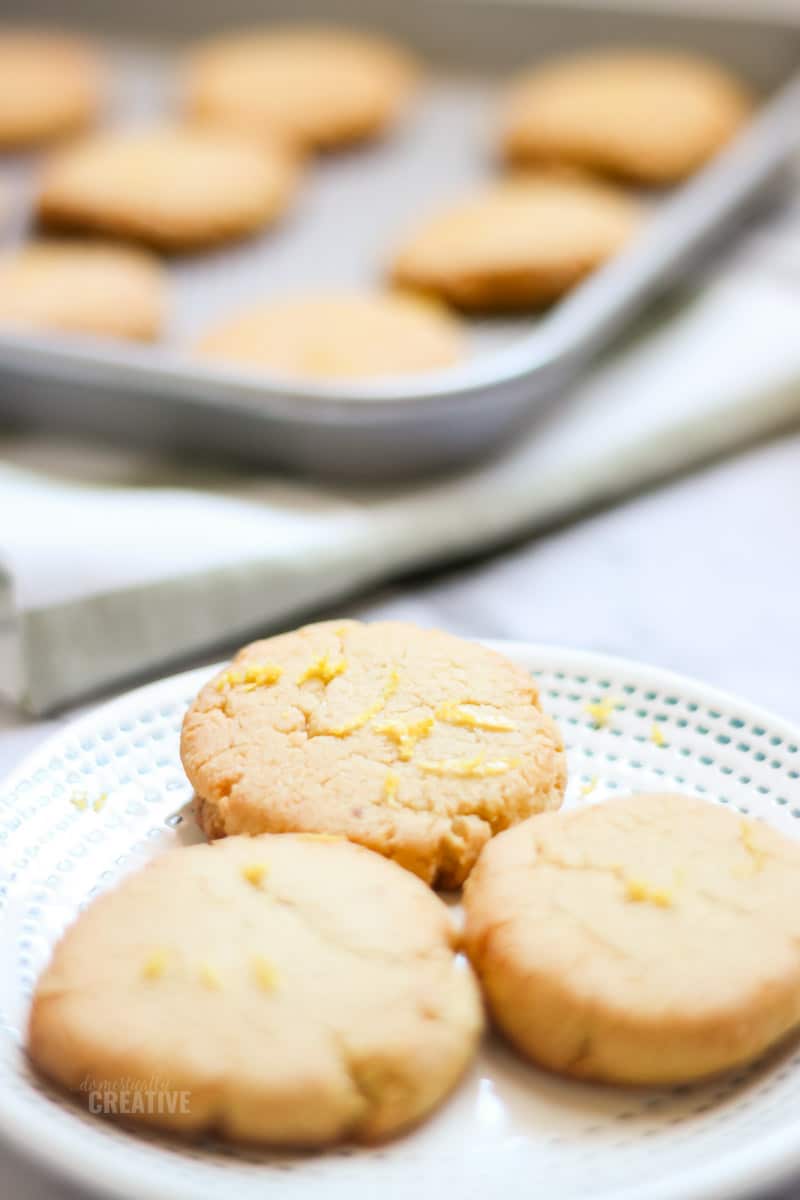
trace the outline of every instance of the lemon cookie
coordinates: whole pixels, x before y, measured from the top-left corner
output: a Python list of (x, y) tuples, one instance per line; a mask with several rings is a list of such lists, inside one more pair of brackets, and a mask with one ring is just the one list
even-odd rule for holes
[(89, 125), (97, 116), (102, 100), (102, 73), (97, 57), (89, 44), (78, 38), (44, 30), (0, 28), (0, 150), (20, 150), (74, 133)]
[(463, 341), (459, 324), (445, 311), (425, 301), (396, 294), (352, 293), (312, 295), (271, 302), (237, 315), (209, 333), (198, 344), (198, 352), (205, 357), (265, 367), (288, 375), (325, 378), (370, 377), (446, 367), (462, 357)]
[(303, 149), (329, 149), (377, 135), (396, 118), (408, 100), (416, 73), (410, 57), (399, 47), (376, 37), (338, 29), (287, 27), (248, 31), (217, 37), (197, 46), (189, 56), (185, 74), (187, 111), (191, 117), (271, 137), (278, 134)]
[(396, 284), (430, 293), (467, 310), (517, 309), (548, 304), (621, 249), (635, 229), (639, 210), (633, 201), (611, 186), (578, 177), (531, 172), (490, 186), (481, 193), (441, 210), (412, 230), (394, 257), (391, 272)]
[(545, 65), (522, 77), (511, 90), (504, 121), (503, 146), (507, 158), (515, 164), (563, 163), (606, 172), (643, 184), (664, 185), (689, 175), (717, 152), (732, 137), (748, 117), (753, 103), (745, 87), (720, 66), (689, 54), (636, 51), (602, 53), (589, 53)]
[(767, 827), (715, 804), (678, 795), (641, 795), (528, 821), (497, 838), (483, 853), (465, 888), (466, 946), (497, 1024), (524, 1055), (552, 1070), (587, 1079), (634, 1084), (667, 1084), (693, 1080), (751, 1060), (800, 1022), (800, 847)]
[(292, 156), (278, 143), (258, 147), (227, 132), (163, 126), (98, 135), (73, 144), (55, 154), (45, 168), (37, 209), (44, 223), (140, 239), (164, 250), (181, 250), (243, 236), (275, 221), (288, 206), (296, 185), (296, 165)]
[(483, 1022), (479, 993), (468, 964), (456, 958), (456, 938), (446, 907), (417, 879), (376, 855), (345, 841), (266, 836), (172, 850), (92, 903), (63, 937), (36, 988), (29, 1024), (28, 1049), (37, 1068), (99, 1110), (188, 1133), (212, 1131), (232, 1140), (313, 1147), (349, 1138), (368, 1142), (389, 1136), (422, 1119), (455, 1085), (474, 1052)]
[(207, 835), (296, 831), (343, 835), (393, 859), (432, 884), (457, 887), (469, 872), (482, 846), (495, 832), (534, 813), (561, 805), (565, 783), (565, 762), (560, 734), (539, 706), (537, 690), (528, 672), (488, 648), (439, 632), (393, 622), (371, 624), (343, 621), (316, 624), (247, 646), (230, 666), (203, 688), (184, 719), (181, 747), (183, 765), (199, 799), (199, 819)]
[(0, 259), (0, 324), (148, 341), (159, 337), (165, 314), (165, 276), (161, 264), (148, 252), (127, 246), (92, 242), (42, 240), (30, 243)]

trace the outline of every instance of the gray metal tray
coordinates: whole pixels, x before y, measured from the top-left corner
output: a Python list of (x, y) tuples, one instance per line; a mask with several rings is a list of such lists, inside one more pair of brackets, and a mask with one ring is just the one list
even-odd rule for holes
[[(174, 315), (166, 343), (152, 348), (46, 336), (0, 335), (0, 421), (93, 433), (190, 453), (236, 456), (320, 475), (382, 479), (445, 468), (488, 453), (529, 423), (654, 294), (699, 254), (765, 192), (800, 141), (800, 22), (777, 16), (708, 14), (639, 9), (615, 2), (541, 4), (518, 0), (230, 0), (223, 8), (207, 0), (188, 5), (139, 0), (135, 6), (108, 5), (104, 0), (73, 0), (65, 14), (63, 0), (29, 0), (0, 6), (3, 18), (67, 20), (112, 38), (119, 86), (114, 103), (120, 119), (171, 110), (172, 47), (220, 25), (278, 19), (322, 18), (382, 29), (408, 41), (430, 62), (431, 80), (409, 122), (386, 142), (312, 165), (296, 213), (278, 230), (232, 248), (170, 261)], [(260, 372), (197, 363), (184, 347), (210, 323), (253, 300), (292, 289), (379, 281), (386, 257), (404, 227), (420, 213), (492, 174), (491, 139), (499, 85), (510, 73), (533, 59), (601, 43), (689, 47), (711, 54), (748, 78), (765, 98), (757, 115), (734, 145), (688, 183), (658, 202), (635, 243), (542, 317), (472, 323), (472, 351), (467, 363), (447, 371), (357, 385), (298, 384)], [(11, 180), (20, 204), (13, 237), (24, 233), (36, 164), (17, 160), (0, 168)]]

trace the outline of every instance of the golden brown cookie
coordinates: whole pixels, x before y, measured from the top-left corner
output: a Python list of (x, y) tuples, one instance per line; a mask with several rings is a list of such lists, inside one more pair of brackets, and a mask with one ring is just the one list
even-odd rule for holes
[(380, 38), (341, 29), (311, 26), (258, 29), (216, 37), (197, 46), (190, 54), (186, 70), (186, 101), (188, 113), (193, 119), (218, 123), (269, 137), (282, 136), (301, 149), (331, 149), (377, 135), (395, 120), (408, 100), (417, 73), (406, 51)]
[(504, 119), (503, 148), (507, 159), (516, 165), (555, 163), (584, 167), (648, 185), (664, 185), (686, 177), (708, 160), (730, 140), (752, 112), (752, 99), (744, 85), (717, 64), (690, 54), (637, 50), (588, 53), (546, 64), (521, 77), (512, 89)]
[(446, 367), (459, 359), (464, 351), (461, 328), (449, 313), (425, 301), (403, 295), (345, 292), (305, 296), (271, 302), (237, 315), (205, 335), (196, 348), (205, 357), (266, 368), (296, 377), (337, 378), (374, 377)]
[(35, 1066), (97, 1110), (188, 1134), (212, 1131), (235, 1141), (315, 1147), (346, 1139), (371, 1141), (393, 1135), (425, 1117), (455, 1085), (474, 1052), (483, 1021), (478, 990), (468, 965), (455, 957), (456, 938), (446, 907), (417, 879), (376, 855), (343, 840), (268, 835), (178, 849), (159, 858), (92, 903), (65, 934), (37, 985), (29, 1025), (28, 1047)]
[(0, 27), (0, 150), (17, 150), (47, 142), (81, 130), (94, 121), (103, 102), (102, 72), (96, 55), (88, 43), (79, 38), (43, 30)]
[(229, 667), (204, 687), (184, 718), (181, 746), (182, 763), (199, 799), (199, 820), (210, 838), (239, 833), (299, 831), (343, 835), (393, 859), (432, 884), (453, 888), (463, 883), (484, 843), (497, 831), (532, 814), (561, 805), (565, 783), (565, 763), (560, 733), (539, 707), (537, 690), (528, 672), (488, 648), (440, 632), (392, 622), (367, 625), (351, 621), (333, 621), (310, 626), (245, 647)]
[(751, 1060), (795, 1027), (800, 1017), (800, 846), (767, 827), (712, 803), (678, 795), (640, 795), (527, 821), (494, 840), (483, 853), (465, 889), (466, 943), (496, 1023), (524, 1055), (552, 1070), (582, 1078), (633, 1084), (668, 1084), (693, 1080)]
[(0, 258), (0, 324), (146, 341), (160, 337), (166, 309), (166, 279), (162, 266), (154, 256), (138, 248), (99, 242), (38, 240)]
[(640, 210), (633, 201), (613, 187), (582, 177), (541, 173), (526, 174), (490, 186), (480, 193), (442, 210), (418, 225), (399, 247), (390, 269), (395, 284), (430, 293), (466, 310), (510, 310), (541, 306), (553, 301), (622, 248), (635, 230)]
[(243, 236), (270, 224), (282, 215), (293, 197), (297, 178), (296, 163), (287, 150), (277, 143), (259, 146), (224, 131), (161, 126), (98, 135), (78, 142), (56, 153), (45, 167), (38, 204), (40, 218), (47, 224), (138, 239), (165, 250), (188, 249)]

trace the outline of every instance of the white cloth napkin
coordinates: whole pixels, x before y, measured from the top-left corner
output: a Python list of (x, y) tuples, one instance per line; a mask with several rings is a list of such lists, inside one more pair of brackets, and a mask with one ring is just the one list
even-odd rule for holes
[(60, 446), (33, 438), (0, 439), (0, 689), (31, 712), (40, 713), (127, 677), (146, 675), (211, 646), (294, 620), (297, 614), (414, 566), (439, 563), (548, 524), (800, 420), (800, 252), (784, 240), (760, 240), (756, 253), (751, 245), (713, 281), (662, 311), (558, 403), (504, 457), (438, 481), (375, 491), (322, 487), (249, 473), (211, 478), (141, 453)]

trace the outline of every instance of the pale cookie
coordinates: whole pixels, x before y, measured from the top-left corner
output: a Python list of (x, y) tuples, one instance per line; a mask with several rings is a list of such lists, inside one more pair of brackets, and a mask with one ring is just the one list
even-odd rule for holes
[(490, 649), (443, 633), (394, 622), (367, 624), (334, 620), (246, 646), (227, 669), (204, 687), (184, 719), (181, 747), (183, 765), (200, 801), (199, 820), (210, 838), (239, 833), (302, 831), (343, 835), (393, 859), (428, 882), (445, 888), (461, 884), (492, 834), (532, 814), (561, 805), (565, 783), (565, 761), (560, 733), (539, 707), (537, 689), (528, 672)]
[(186, 102), (189, 115), (198, 120), (218, 123), (253, 133), (282, 136), (301, 149), (331, 149), (377, 135), (396, 119), (408, 100), (417, 72), (405, 51), (382, 39), (345, 30), (312, 27), (253, 30), (217, 37), (197, 46), (189, 56), (186, 72)]
[(498, 838), (483, 852), (465, 890), (467, 948), (496, 1023), (523, 1054), (551, 1070), (587, 1079), (642, 1085), (674, 1084), (707, 1076), (755, 1058), (800, 1022), (800, 846), (763, 825), (710, 802), (674, 795), (641, 795), (528, 821)]
[(147, 252), (133, 247), (95, 242), (43, 240), (30, 243), (0, 259), (0, 325), (148, 341), (157, 339), (161, 332), (166, 309), (165, 274), (159, 261)]
[(166, 250), (180, 250), (220, 242), (252, 233), (281, 217), (294, 193), (297, 173), (294, 159), (280, 144), (257, 146), (225, 131), (160, 126), (99, 135), (74, 144), (55, 154), (45, 168), (39, 199), (39, 215), (44, 222), (61, 227), (102, 232), (141, 240)]
[(0, 150), (21, 150), (77, 132), (93, 122), (98, 115), (103, 95), (102, 74), (97, 57), (89, 45), (79, 38), (35, 29), (7, 29), (0, 29)]
[(533, 172), (492, 185), (480, 193), (435, 214), (412, 231), (395, 256), (391, 272), (395, 284), (435, 295), (466, 310), (501, 310), (541, 306), (553, 301), (623, 247), (636, 227), (639, 209), (630, 198), (610, 186), (578, 177)]
[(505, 116), (503, 146), (506, 157), (514, 164), (560, 163), (602, 171), (642, 184), (663, 185), (685, 178), (720, 150), (746, 121), (752, 109), (752, 99), (742, 84), (718, 65), (690, 54), (637, 51), (602, 53), (588, 53), (543, 66), (522, 77), (512, 89)]
[(378, 856), (342, 840), (265, 836), (172, 850), (92, 903), (63, 937), (36, 988), (29, 1025), (28, 1050), (36, 1067), (97, 1110), (185, 1133), (213, 1132), (236, 1141), (315, 1147), (346, 1139), (372, 1141), (390, 1136), (423, 1119), (455, 1085), (473, 1055), (482, 1026), (480, 995), (468, 965), (455, 955), (456, 936), (446, 908), (419, 880)]
[(347, 292), (299, 297), (271, 302), (239, 314), (205, 335), (196, 348), (205, 357), (262, 367), (296, 377), (339, 378), (374, 377), (439, 368), (451, 365), (463, 355), (463, 341), (460, 326), (449, 313), (425, 301), (400, 295)]

